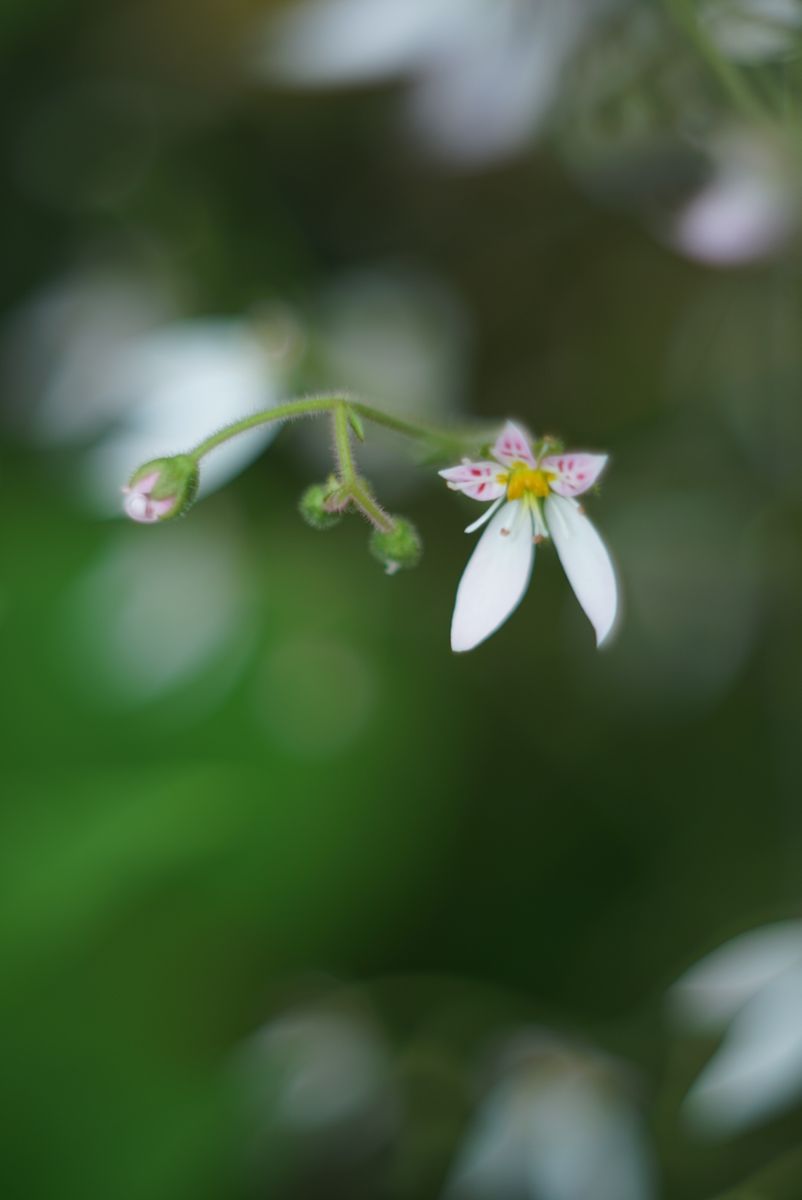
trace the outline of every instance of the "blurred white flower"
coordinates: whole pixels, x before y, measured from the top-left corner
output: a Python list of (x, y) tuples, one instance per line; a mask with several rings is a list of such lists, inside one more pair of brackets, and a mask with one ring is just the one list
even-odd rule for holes
[(456, 297), (445, 285), (425, 274), (388, 267), (349, 273), (338, 278), (319, 294), (315, 306), (315, 357), (321, 361), (321, 368), (345, 386), (393, 407), (397, 411), (425, 412), (434, 421), (455, 410), (464, 379), (465, 315)]
[[(21, 311), (11, 327), (18, 348), (10, 367), (14, 386), (27, 403), (24, 418), (31, 436), (45, 445), (92, 446), (76, 457), (78, 483), (87, 500), (99, 511), (111, 513), (119, 508), (119, 483), (144, 461), (184, 452), (219, 427), (276, 402), (283, 382), (284, 360), (271, 336), (270, 312), (259, 323), (234, 318), (169, 319), (175, 309), (165, 288), (121, 274), (88, 272), (57, 283)], [(228, 481), (256, 456), (276, 432), (270, 425), (224, 445), (204, 460), (201, 489), (205, 493)], [(281, 314), (280, 346), (286, 344), (286, 316)]]
[(516, 1056), (484, 1099), (446, 1187), (446, 1200), (647, 1200), (654, 1196), (651, 1156), (642, 1122), (617, 1065), (593, 1052), (566, 1046), (555, 1039), (530, 1037), (528, 1047), (524, 1038)]
[[(732, 480), (714, 445), (701, 438), (686, 465), (689, 472), (680, 483), (660, 478), (663, 463), (688, 452), (663, 431), (661, 444), (651, 447), (644, 442), (632, 460), (618, 460), (616, 474), (621, 497), (605, 497), (605, 527), (626, 578), (626, 634), (616, 647), (614, 676), (593, 666), (574, 637), (565, 638), (581, 688), (633, 726), (705, 711), (725, 696), (748, 661), (760, 629), (762, 589), (766, 582), (750, 540), (756, 510)], [(705, 488), (694, 486), (692, 471), (704, 473)], [(623, 497), (638, 495), (638, 505), (628, 504)]]
[(271, 81), (305, 87), (338, 85), (380, 80), (386, 77), (411, 76), (414, 83), (407, 100), (407, 120), (422, 141), (445, 158), (464, 163), (484, 163), (514, 153), (536, 133), (554, 102), (565, 67), (601, 17), (622, 0), (307, 0), (270, 19), (255, 58), (256, 71)]
[(137, 340), (174, 317), (177, 303), (164, 279), (138, 275), (111, 267), (78, 270), (49, 284), (16, 312), (7, 325), (5, 366), (10, 392), (17, 406), (16, 417), (36, 440), (47, 445), (76, 444), (90, 440), (116, 420), (128, 400), (116, 384), (118, 359)]
[(733, 266), (769, 257), (781, 250), (798, 229), (800, 190), (777, 147), (740, 138), (728, 138), (721, 141), (713, 150), (714, 172), (710, 180), (688, 201), (675, 220), (670, 238), (674, 246), (689, 257), (710, 265)]
[(716, 49), (727, 58), (744, 63), (758, 63), (792, 55), (798, 52), (802, 30), (802, 3), (798, 0), (703, 0), (699, 7), (699, 19)]
[[(233, 319), (198, 319), (178, 322), (141, 337), (121, 353), (118, 360), (116, 386), (128, 399), (124, 419), (89, 452), (86, 469), (94, 492), (100, 497), (143, 462), (186, 452), (216, 429), (252, 412), (271, 407), (279, 397), (279, 384), (262, 340), (246, 321)], [(201, 495), (215, 489), (237, 475), (275, 435), (277, 426), (269, 425), (226, 443), (204, 459), (201, 471)]]
[[(253, 626), (248, 617), (245, 565), (229, 522), (219, 525), (200, 514), (193, 520), (161, 528), (158, 536), (144, 537), (134, 530), (121, 531), (114, 542), (76, 583), (67, 603), (63, 640), (74, 660), (76, 677), (106, 701), (132, 708), (192, 683), (191, 699), (183, 698), (176, 715), (193, 716), (235, 679), (253, 639)], [(205, 687), (199, 687), (198, 676), (212, 670)], [(200, 596), (203, 603), (190, 602)]]
[(239, 1077), (249, 1106), (255, 1153), (267, 1157), (272, 1172), (284, 1146), (295, 1145), (299, 1150), (295, 1159), (300, 1169), (311, 1159), (319, 1166), (332, 1158), (357, 1160), (367, 1157), (390, 1138), (398, 1126), (399, 1106), (391, 1058), (382, 1036), (365, 1014), (337, 1006), (301, 1005), (272, 1020), (247, 1042), (238, 1056)]
[[(372, 270), (351, 272), (341, 276), (320, 293), (313, 308), (310, 358), (315, 367), (314, 383), (322, 389), (344, 388), (398, 415), (421, 418), (438, 425), (458, 410), (465, 385), (468, 340), (465, 315), (455, 295), (437, 279), (416, 271), (378, 267)], [(397, 440), (372, 428), (365, 444), (359, 447), (359, 462), (367, 475), (381, 473), (383, 495), (390, 501), (426, 484), (421, 472), (411, 472), (399, 456)], [(317, 428), (299, 426), (294, 442), (301, 445), (322, 471), (331, 464), (328, 449)]]
[(727, 942), (688, 971), (669, 992), (669, 1001), (678, 1022), (690, 1028), (724, 1033), (722, 1042), (691, 1087), (684, 1104), (686, 1118), (703, 1132), (725, 1135), (738, 1132), (771, 1117), (802, 1098), (802, 921), (787, 921), (755, 930)]

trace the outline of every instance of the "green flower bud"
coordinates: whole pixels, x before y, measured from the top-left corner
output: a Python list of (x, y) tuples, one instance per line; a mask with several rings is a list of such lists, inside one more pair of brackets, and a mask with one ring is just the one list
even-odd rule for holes
[(199, 470), (196, 460), (188, 455), (179, 455), (153, 460), (145, 464), (136, 471), (123, 491), (125, 496), (124, 506), (126, 514), (132, 519), (141, 523), (154, 523), (172, 518), (185, 513), (196, 497), (199, 484)]
[(393, 516), (393, 530), (386, 532), (375, 529), (371, 535), (369, 545), (370, 552), (384, 565), (388, 574), (394, 574), (400, 569), (412, 568), (418, 564), (422, 553), (422, 542), (416, 529), (407, 519)]
[(364, 428), (360, 417), (353, 409), (348, 408), (348, 421), (351, 428), (357, 438), (360, 442), (365, 442), (365, 437)]
[(299, 513), (309, 526), (320, 531), (326, 530), (336, 525), (341, 519), (341, 512), (337, 505), (338, 493), (341, 489), (341, 485), (335, 476), (331, 476), (323, 483), (313, 484), (304, 491), (299, 502)]

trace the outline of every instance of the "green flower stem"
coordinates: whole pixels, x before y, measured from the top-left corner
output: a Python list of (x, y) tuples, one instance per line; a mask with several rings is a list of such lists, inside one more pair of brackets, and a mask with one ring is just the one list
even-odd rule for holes
[(340, 481), (343, 486), (343, 495), (352, 501), (378, 530), (384, 533), (391, 533), (394, 529), (394, 523), (374, 499), (364, 482), (358, 475), (352, 452), (349, 412), (350, 404), (340, 399), (333, 410), (333, 419), (335, 447), (339, 470)]
[(337, 411), (341, 408), (349, 409), (363, 419), (420, 442), (427, 443), (445, 455), (461, 453), (467, 444), (475, 442), (476, 438), (471, 435), (464, 435), (395, 417), (354, 399), (344, 393), (327, 393), (292, 401), (248, 416), (218, 431), (200, 443), (190, 454), (197, 463), (207, 454), (236, 435), (269, 423)]
[(666, 6), (676, 23), (685, 33), (700, 55), (705, 60), (721, 86), (735, 104), (748, 118), (764, 122), (771, 119), (772, 115), (738, 68), (720, 54), (700, 23), (695, 5), (687, 0), (665, 0)]

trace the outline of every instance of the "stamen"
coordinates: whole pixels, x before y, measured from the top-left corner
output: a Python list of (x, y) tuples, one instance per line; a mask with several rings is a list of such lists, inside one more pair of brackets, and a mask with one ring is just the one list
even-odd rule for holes
[(532, 500), (533, 520), (533, 525), (535, 540), (538, 543), (548, 538), (549, 533), (541, 512), (540, 503), (536, 500)]
[(477, 520), (472, 523), (465, 529), (464, 533), (472, 533), (486, 523), (498, 509), (504, 499), (503, 495), (492, 503), (489, 507)]
[(518, 501), (515, 506), (515, 511), (511, 522), (509, 528), (502, 528), (500, 532), (502, 536), (509, 536), (516, 531), (520, 522), (524, 515), (527, 504)]

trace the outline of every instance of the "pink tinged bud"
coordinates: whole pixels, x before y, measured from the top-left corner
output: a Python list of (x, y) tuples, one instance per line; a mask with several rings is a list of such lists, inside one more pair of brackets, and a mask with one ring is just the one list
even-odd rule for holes
[(177, 497), (171, 497), (164, 499), (155, 500), (145, 491), (126, 488), (125, 493), (124, 508), (127, 515), (135, 521), (142, 523), (154, 523), (166, 517), (175, 507)]
[(174, 458), (160, 460), (139, 469), (127, 486), (123, 488), (125, 513), (131, 519), (139, 523), (151, 524), (177, 516), (188, 508), (197, 492), (198, 476), (197, 466), (189, 456), (175, 456)]

